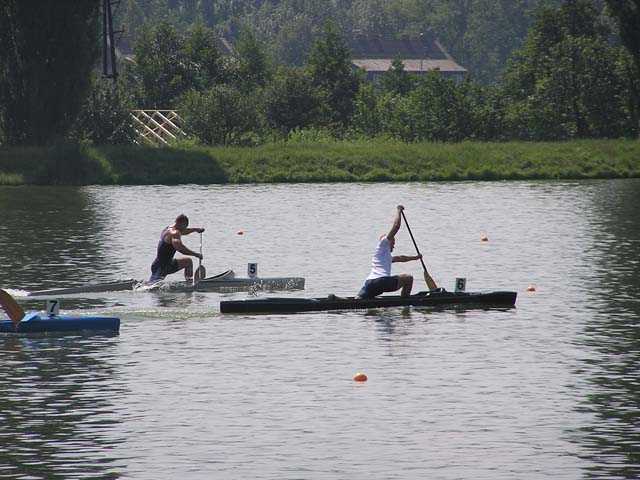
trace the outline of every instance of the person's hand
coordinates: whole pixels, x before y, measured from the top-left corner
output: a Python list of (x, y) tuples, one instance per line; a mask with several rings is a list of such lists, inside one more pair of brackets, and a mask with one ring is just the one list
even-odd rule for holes
[(415, 259), (417, 260), (421, 260), (423, 258), (422, 254), (418, 254)]
[(202, 233), (206, 230), (202, 227), (198, 227), (200, 228), (195, 228), (194, 230), (199, 233)]
[(398, 205), (397, 208), (400, 211), (402, 211), (406, 208), (402, 205)]
[(200, 258), (198, 259), (203, 260), (204, 256), (203, 258), (203, 254), (199, 253), (197, 253), (196, 256), (196, 258)]

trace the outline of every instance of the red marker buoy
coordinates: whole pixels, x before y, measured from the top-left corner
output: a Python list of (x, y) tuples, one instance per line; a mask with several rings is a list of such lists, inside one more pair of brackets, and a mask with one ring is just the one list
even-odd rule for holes
[(529, 286), (527, 289), (527, 292), (535, 292), (536, 290), (537, 289), (533, 286)]
[(237, 233), (237, 235), (243, 235), (244, 233), (244, 231), (243, 230), (239, 230)]
[(357, 382), (365, 382), (368, 380), (367, 375), (361, 372), (359, 372), (354, 375), (353, 380)]
[(486, 242), (488, 241), (488, 237), (487, 236), (483, 236), (482, 238), (481, 236), (481, 240), (482, 242)]

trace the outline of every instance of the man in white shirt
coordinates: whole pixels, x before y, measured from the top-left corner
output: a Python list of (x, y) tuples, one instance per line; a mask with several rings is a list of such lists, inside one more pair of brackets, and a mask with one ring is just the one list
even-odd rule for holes
[(406, 296), (410, 295), (413, 283), (413, 276), (406, 274), (391, 276), (391, 269), (392, 263), (399, 262), (405, 262), (422, 259), (422, 255), (408, 256), (404, 255), (392, 256), (391, 252), (393, 251), (395, 243), (395, 237), (401, 225), (401, 213), (404, 209), (403, 205), (398, 205), (396, 214), (393, 225), (389, 232), (382, 235), (372, 258), (371, 272), (357, 296), (359, 298), (372, 298), (386, 292), (391, 292), (402, 288), (401, 295)]

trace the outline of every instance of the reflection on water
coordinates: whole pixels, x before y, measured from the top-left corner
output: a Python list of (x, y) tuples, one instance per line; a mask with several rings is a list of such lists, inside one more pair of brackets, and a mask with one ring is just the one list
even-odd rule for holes
[(87, 189), (68, 187), (0, 187), (0, 210), (2, 217), (0, 228), (0, 244), (4, 250), (2, 254), (3, 267), (0, 271), (0, 284), (32, 290), (45, 287), (44, 281), (50, 284), (59, 282), (75, 286), (83, 284), (97, 273), (108, 272), (112, 267), (104, 262), (105, 250), (108, 246), (110, 234), (104, 230), (109, 214), (104, 205), (97, 205)]
[(589, 252), (598, 280), (593, 296), (595, 304), (603, 304), (594, 313), (584, 327), (584, 333), (578, 339), (590, 348), (592, 355), (586, 359), (581, 373), (585, 372), (594, 389), (577, 408), (594, 413), (594, 422), (581, 428), (579, 439), (588, 449), (586, 456), (595, 466), (588, 472), (588, 478), (613, 478), (637, 480), (640, 474), (640, 315), (640, 223), (637, 216), (640, 211), (640, 190), (635, 182), (620, 182), (615, 189), (599, 190), (598, 200), (593, 209), (594, 223), (594, 235), (598, 240), (597, 245)]
[[(417, 307), (290, 315), (220, 315), (219, 300), (247, 298), (247, 293), (118, 292), (62, 297), (62, 310), (112, 314), (122, 317), (120, 336), (0, 337), (0, 478), (293, 478), (534, 480), (546, 478), (640, 479), (640, 384), (640, 299), (640, 180), (581, 182), (513, 182), (434, 184), (36, 188), (0, 188), (1, 226), (0, 285), (31, 289), (128, 278), (147, 278), (159, 231), (182, 211), (207, 228), (204, 238), (205, 265), (210, 272), (231, 268), (243, 273), (249, 261), (259, 261), (262, 276), (306, 276), (306, 291), (273, 294), (310, 297), (354, 294), (362, 284), (378, 234), (390, 226), (395, 205), (402, 202), (432, 277), (450, 291), (457, 277), (467, 277), (467, 290), (506, 289), (519, 291), (516, 309), (444, 310)], [(420, 262), (394, 265), (394, 272), (414, 274), (417, 289), (424, 289)], [(413, 243), (403, 228), (398, 234), (396, 254), (413, 254)], [(23, 307), (41, 310), (45, 299), (20, 298)], [(351, 379), (355, 371), (365, 371), (370, 381), (356, 386)], [(199, 239), (189, 236), (184, 243), (197, 249)]]
[(7, 337), (0, 338), (0, 421), (2, 428), (0, 435), (0, 478), (66, 479), (71, 478), (118, 478), (117, 470), (108, 452), (116, 440), (102, 434), (120, 423), (116, 401), (126, 393), (119, 385), (117, 372), (109, 362), (116, 336), (85, 337), (55, 336)]

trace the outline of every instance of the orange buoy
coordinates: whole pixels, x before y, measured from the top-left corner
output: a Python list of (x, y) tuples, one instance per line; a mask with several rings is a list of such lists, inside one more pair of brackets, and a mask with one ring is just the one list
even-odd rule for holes
[(237, 235), (243, 235), (244, 233), (244, 231), (243, 230), (239, 230), (237, 233)]
[(481, 239), (482, 242), (486, 242), (488, 241), (488, 237), (486, 236), (482, 236)]
[(536, 291), (536, 288), (533, 286), (529, 286), (527, 289), (528, 292), (532, 292)]
[(353, 380), (357, 382), (365, 382), (368, 380), (367, 375), (361, 372), (359, 372), (354, 375)]

